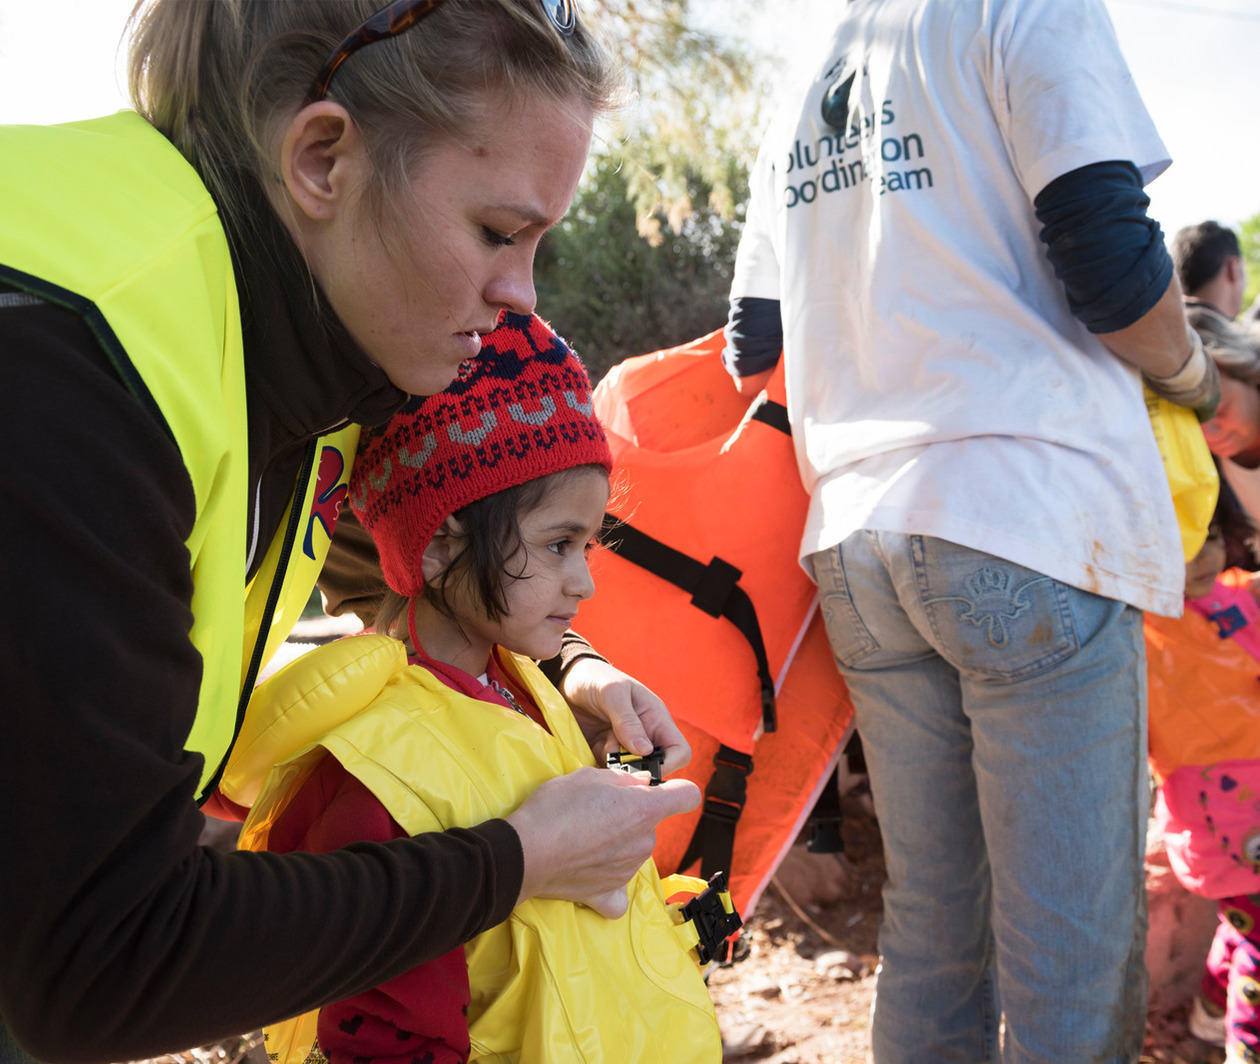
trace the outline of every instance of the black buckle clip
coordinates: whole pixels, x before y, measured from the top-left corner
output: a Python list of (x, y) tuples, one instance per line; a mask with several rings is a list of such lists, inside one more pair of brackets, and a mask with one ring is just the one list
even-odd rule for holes
[(843, 820), (841, 816), (815, 818), (810, 821), (810, 832), (806, 846), (808, 853), (844, 853), (845, 845), (841, 832)]
[(629, 773), (639, 771), (648, 771), (651, 775), (650, 786), (661, 784), (661, 774), (664, 757), (663, 749), (657, 745), (647, 756), (640, 756), (627, 751), (619, 751), (611, 752), (606, 755), (606, 768)]
[(701, 964), (707, 964), (720, 955), (725, 956), (724, 942), (727, 938), (742, 927), (742, 920), (737, 912), (727, 910), (722, 898), (723, 893), (729, 898), (726, 873), (718, 872), (709, 878), (707, 888), (682, 906), (681, 911), (683, 918), (692, 922), (700, 938), (695, 948)]

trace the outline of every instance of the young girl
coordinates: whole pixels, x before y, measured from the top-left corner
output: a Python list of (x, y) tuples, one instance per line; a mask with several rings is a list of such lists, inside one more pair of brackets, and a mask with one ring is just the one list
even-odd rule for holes
[[(237, 747), (256, 766), (282, 761), (253, 802), (241, 843), (253, 849), (318, 851), (466, 826), (508, 813), (541, 782), (592, 764), (592, 754), (568, 707), (531, 659), (551, 658), (593, 587), (585, 558), (609, 497), (610, 451), (592, 408), (588, 375), (567, 346), (536, 317), (506, 314), (444, 396), (414, 400), (382, 430), (364, 433), (351, 482), (350, 504), (376, 543), (393, 597), (377, 613), (378, 634), (340, 641), (301, 657), (259, 689), (263, 706)], [(494, 925), (458, 949), (376, 987), (266, 1032), (271, 1060), (305, 1060), (315, 1042), (328, 1060), (523, 1061), (719, 1061), (720, 1037), (702, 974), (667, 907), (655, 866), (648, 860), (629, 885), (629, 913), (613, 921), (573, 902), (535, 898), (494, 916)], [(249, 772), (233, 762), (234, 786)]]
[(1146, 615), (1151, 763), (1161, 784), (1155, 810), (1173, 871), (1188, 890), (1219, 900), (1220, 922), (1190, 1018), (1190, 1031), (1204, 1041), (1226, 1046), (1228, 1062), (1260, 1063), (1260, 684), (1260, 608), (1257, 604), (1256, 565), (1248, 542), (1255, 531), (1225, 483), (1203, 548), (1186, 566), (1186, 610), (1180, 619)]

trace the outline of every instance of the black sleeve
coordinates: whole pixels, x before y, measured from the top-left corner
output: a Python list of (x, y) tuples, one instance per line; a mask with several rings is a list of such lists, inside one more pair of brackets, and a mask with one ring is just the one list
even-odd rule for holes
[(747, 377), (774, 368), (779, 360), (783, 344), (783, 337), (779, 300), (759, 297), (737, 297), (730, 301), (728, 322), (724, 331), (726, 342), (722, 355), (727, 370), (735, 377)]
[(518, 839), (506, 822), (317, 855), (221, 854), (196, 843), (205, 819), (192, 802), (202, 760), (182, 748), (195, 713), (202, 663), (189, 638), (190, 579), (184, 542), (194, 517), (192, 489), (176, 447), (127, 392), (80, 320), (54, 306), (0, 306), (0, 346), (6, 371), (0, 406), (9, 447), (0, 474), (5, 619), (0, 658), (4, 737), (0, 793), (0, 1022), (30, 1054), (52, 1062), (136, 1059), (207, 1043), (359, 992), (446, 951), (506, 917), (518, 895), (524, 867)]
[(539, 662), (540, 669), (551, 684), (559, 690), (562, 685), (565, 674), (578, 661), (585, 658), (591, 658), (602, 661), (607, 660), (579, 634), (572, 629), (563, 635), (560, 652), (553, 658)]
[(1040, 234), (1056, 276), (1064, 285), (1071, 312), (1093, 333), (1114, 332), (1133, 324), (1158, 303), (1172, 279), (1174, 269), (1159, 224), (1145, 214), (1150, 202), (1142, 187), (1140, 174), (1130, 161), (1112, 161), (1093, 164), (1066, 173), (1048, 184), (1034, 199), (1035, 214), (1043, 227)]

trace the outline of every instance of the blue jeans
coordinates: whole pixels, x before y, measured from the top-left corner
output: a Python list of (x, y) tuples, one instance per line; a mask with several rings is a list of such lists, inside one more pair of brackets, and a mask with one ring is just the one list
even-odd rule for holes
[(876, 1064), (970, 1064), (999, 1060), (1012, 1064), (1106, 1064), (1135, 1061), (1142, 1046), (1146, 1010), (1144, 848), (1148, 801), (1144, 638), (1139, 610), (1071, 587), (1031, 570), (937, 538), (863, 530), (813, 557), (830, 643), (854, 702), (888, 865), (871, 1044)]

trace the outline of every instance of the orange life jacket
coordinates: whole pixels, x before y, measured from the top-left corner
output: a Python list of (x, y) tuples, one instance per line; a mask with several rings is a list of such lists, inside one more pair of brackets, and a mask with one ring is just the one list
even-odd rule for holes
[(685, 345), (625, 360), (594, 391), (596, 410), (608, 433), (616, 467), (605, 549), (591, 557), (596, 594), (582, 606), (576, 626), (608, 659), (649, 686), (663, 699), (694, 749), (692, 762), (681, 773), (707, 789), (702, 810), (662, 822), (654, 855), (662, 871), (685, 871), (700, 863), (702, 877), (727, 870), (734, 903), (746, 918), (826, 783), (852, 719), (852, 707), (831, 656), (816, 604), (816, 590), (798, 563), (797, 550), (809, 500), (799, 481), (784, 401), (782, 367), (752, 403), (738, 395), (720, 360), (723, 338), (720, 329)]
[[(1148, 688), (1148, 728), (1151, 766), (1161, 782), (1185, 766), (1205, 766), (1233, 759), (1260, 757), (1260, 663), (1233, 639), (1221, 637), (1212, 622), (1189, 607), (1179, 619), (1146, 614), (1144, 619)], [(1221, 577), (1228, 583), (1244, 587), (1252, 574), (1239, 570), (1227, 570)]]

